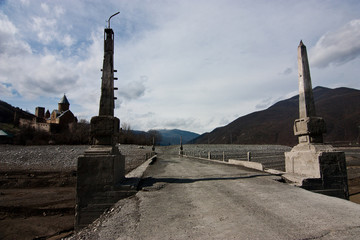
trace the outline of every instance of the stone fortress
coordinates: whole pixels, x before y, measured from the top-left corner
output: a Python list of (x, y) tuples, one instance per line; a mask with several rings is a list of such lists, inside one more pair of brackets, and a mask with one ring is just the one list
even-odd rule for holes
[(65, 94), (58, 103), (58, 109), (54, 109), (50, 115), (50, 110), (45, 111), (45, 107), (35, 107), (35, 114), (32, 119), (28, 119), (20, 118), (19, 121), (19, 125), (22, 127), (30, 127), (38, 131), (53, 132), (60, 131), (58, 130), (70, 128), (73, 123), (77, 123), (77, 119), (71, 111), (70, 108), (70, 104)]

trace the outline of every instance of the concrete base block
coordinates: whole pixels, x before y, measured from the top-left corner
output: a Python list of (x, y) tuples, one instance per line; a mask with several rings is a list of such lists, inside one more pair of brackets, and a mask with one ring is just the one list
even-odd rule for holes
[[(301, 143), (296, 146), (289, 152), (285, 152), (285, 165), (286, 173), (292, 175), (294, 179), (303, 179), (298, 183), (297, 184), (306, 189), (316, 192), (348, 199), (348, 195), (347, 172), (344, 152), (335, 151), (331, 145)], [(332, 193), (336, 192), (336, 194)]]
[(107, 146), (103, 146), (92, 146), (86, 151), (84, 155), (78, 157), (77, 178), (77, 184), (76, 189), (77, 193), (76, 200), (76, 212), (75, 229), (79, 229), (91, 223), (103, 213), (107, 208), (115, 203), (125, 195), (127, 196), (128, 192), (121, 189), (120, 185), (125, 176), (125, 157), (121, 155), (117, 147)]
[(264, 171), (264, 168), (262, 164), (257, 162), (242, 161), (240, 160), (229, 159), (228, 162), (230, 164), (238, 165), (253, 169), (259, 170), (260, 171)]

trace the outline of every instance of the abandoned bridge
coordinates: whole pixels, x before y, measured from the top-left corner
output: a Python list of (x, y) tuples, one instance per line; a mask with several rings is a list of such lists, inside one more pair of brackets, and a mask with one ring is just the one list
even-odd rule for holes
[[(77, 178), (76, 217), (75, 228), (78, 232), (74, 239), (357, 239), (360, 234), (360, 206), (345, 200), (314, 193), (282, 183), (279, 177), (262, 172), (208, 161), (184, 157), (182, 142), (179, 155), (170, 155), (164, 151), (155, 163), (149, 167), (140, 185), (141, 190), (132, 197), (127, 198), (124, 179), (132, 180), (125, 177), (125, 156), (121, 154), (116, 146), (116, 137), (119, 132), (119, 119), (114, 116), (114, 79), (114, 68), (113, 64), (114, 46), (114, 33), (110, 26), (110, 19), (120, 12), (109, 17), (108, 28), (104, 28), (104, 56), (102, 72), (102, 82), (99, 115), (91, 118), (91, 136), (93, 144), (84, 154), (78, 157)], [(332, 146), (323, 144), (323, 135), (326, 131), (325, 121), (316, 115), (306, 47), (301, 40), (298, 49), (299, 103), (299, 118), (294, 121), (294, 133), (300, 142), (289, 152), (285, 152), (285, 172), (294, 176), (305, 176), (308, 187), (333, 192), (345, 199), (349, 198), (345, 157), (344, 152), (335, 151)], [(101, 213), (115, 202), (111, 211), (98, 219), (88, 227)], [(130, 192), (135, 190), (130, 187)]]
[(238, 166), (191, 158), (169, 155), (165, 151), (147, 169), (140, 184), (141, 190), (132, 197), (120, 200), (111, 210), (88, 227), (74, 235), (72, 239), (358, 239), (360, 234), (360, 205), (341, 199), (311, 192), (281, 182), (279, 177), (262, 172)]

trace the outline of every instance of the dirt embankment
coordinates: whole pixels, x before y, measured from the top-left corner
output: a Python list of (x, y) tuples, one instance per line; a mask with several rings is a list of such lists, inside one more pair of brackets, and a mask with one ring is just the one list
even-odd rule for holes
[[(69, 234), (73, 230), (74, 224), (75, 191), (76, 179), (76, 171), (77, 157), (83, 153), (89, 146), (24, 146), (0, 145), (0, 239), (58, 239)], [(119, 147), (121, 152), (125, 155), (126, 167), (126, 172), (129, 172), (145, 161), (145, 154), (151, 152), (151, 147), (140, 148), (137, 146), (128, 146), (124, 145)]]

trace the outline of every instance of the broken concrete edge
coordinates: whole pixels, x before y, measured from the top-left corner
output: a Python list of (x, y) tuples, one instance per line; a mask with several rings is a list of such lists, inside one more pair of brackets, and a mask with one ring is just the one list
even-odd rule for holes
[(291, 185), (299, 187), (303, 186), (304, 181), (312, 178), (308, 176), (300, 175), (291, 173), (287, 173), (279, 170), (271, 169), (264, 168), (263, 164), (256, 162), (243, 161), (231, 159), (229, 159), (229, 164), (238, 165), (253, 169), (254, 169), (268, 173), (272, 175), (281, 176), (282, 179), (287, 183)]
[(154, 156), (150, 158), (143, 163), (139, 166), (127, 174), (126, 174), (125, 178), (141, 178), (143, 175), (148, 166), (156, 159), (157, 155), (154, 155)]
[(229, 164), (231, 164), (243, 166), (248, 168), (255, 169), (260, 171), (264, 171), (264, 167), (261, 163), (248, 161), (244, 161), (232, 159), (229, 159)]
[(291, 185), (293, 185), (299, 187), (303, 186), (303, 184), (304, 180), (309, 179), (309, 177), (296, 174), (290, 173), (285, 173), (281, 176), (283, 180)]
[[(127, 174), (125, 176), (124, 182), (121, 184), (127, 185), (131, 188), (133, 189), (137, 189), (138, 186), (144, 174), (144, 173), (151, 163), (155, 161), (157, 157), (157, 155), (154, 155), (139, 166)], [(131, 181), (128, 180), (133, 180)]]

